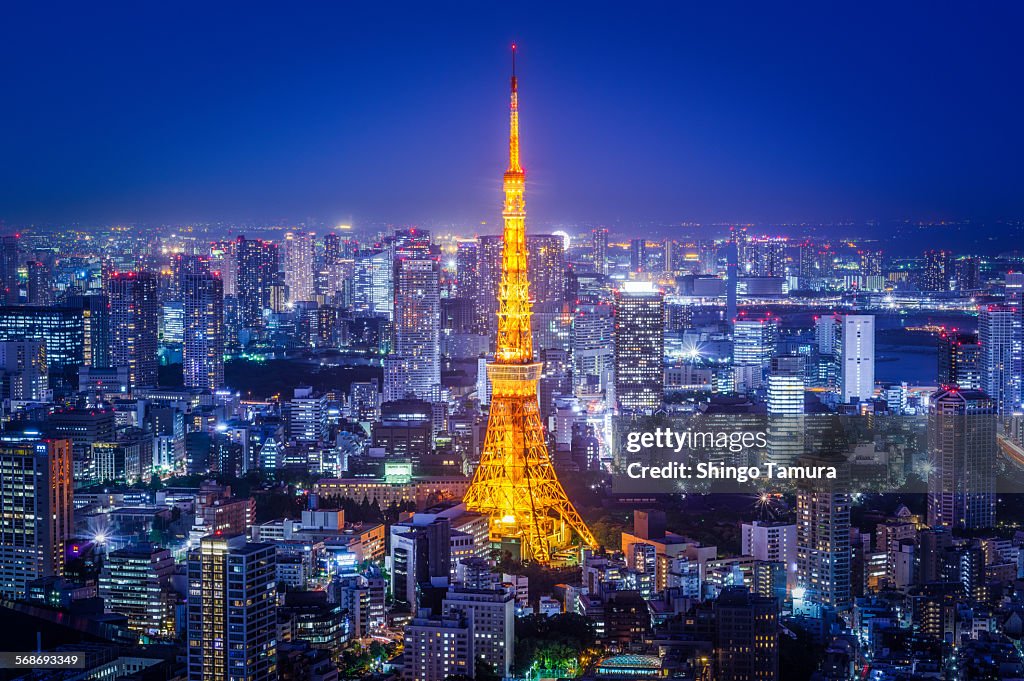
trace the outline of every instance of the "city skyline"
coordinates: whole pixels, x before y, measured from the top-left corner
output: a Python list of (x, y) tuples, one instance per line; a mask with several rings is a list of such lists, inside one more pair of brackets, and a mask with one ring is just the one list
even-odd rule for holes
[[(0, 681), (343, 681), (515, 681), (671, 678), (686, 681), (982, 681), (1024, 678), (1024, 249), (1024, 222), (994, 216), (1016, 205), (1015, 141), (1006, 111), (975, 107), (962, 96), (997, 86), (1007, 69), (973, 77), (1007, 46), (976, 34), (938, 54), (917, 52), (921, 37), (982, 25), (1003, 36), (992, 14), (962, 18), (953, 6), (901, 7), (867, 40), (865, 11), (828, 8), (793, 19), (789, 7), (755, 28), (756, 13), (675, 7), (653, 22), (643, 8), (605, 17), (556, 6), (527, 31), (491, 7), (444, 13), (396, 12), (384, 29), (371, 8), (330, 8), (308, 13), (215, 7), (188, 31), (189, 8), (97, 9), (17, 77), (57, 68), (82, 43), (151, 16), (162, 21), (80, 54), (69, 81), (108, 58), (120, 68), (93, 72), (89, 100), (65, 128), (40, 114), (55, 143), (22, 164), (34, 136), (19, 138), (0, 182), (19, 212), (41, 199), (27, 187), (42, 181), (58, 210), (104, 209), (153, 212), (172, 194), (182, 209), (338, 205), (424, 211), (425, 222), (324, 219), (0, 226), (0, 625)], [(608, 218), (613, 209), (807, 211), (922, 205), (956, 206), (971, 218), (821, 222), (649, 222)], [(517, 29), (536, 47), (495, 64), (485, 57), (499, 31)], [(99, 152), (90, 173), (54, 183), (75, 164), (41, 168), (55, 156), (76, 157), (83, 144)], [(486, 222), (446, 222), (446, 205), (473, 211), (486, 195)], [(942, 110), (919, 111), (965, 78), (973, 82)], [(902, 95), (903, 108), (861, 115), (888, 91)], [(492, 106), (484, 82), (508, 82), (503, 107)], [(475, 169), (478, 142), (505, 152)], [(227, 131), (209, 123), (249, 102)], [(351, 85), (350, 99), (332, 100), (334, 76)], [(235, 23), (217, 44), (203, 43), (227, 17)], [(174, 97), (206, 86), (205, 106)], [(691, 105), (722, 116), (702, 129)], [(52, 38), (67, 32), (70, 11), (55, 20)], [(113, 157), (135, 172), (102, 172)], [(720, 165), (695, 172), (709, 149)], [(250, 118), (275, 118), (275, 137)], [(459, 31), (488, 16), (488, 30)], [(766, 96), (733, 116), (754, 91)], [(680, 55), (707, 57), (676, 69)], [(414, 50), (457, 34), (429, 53)], [(984, 130), (961, 125), (986, 115)]]

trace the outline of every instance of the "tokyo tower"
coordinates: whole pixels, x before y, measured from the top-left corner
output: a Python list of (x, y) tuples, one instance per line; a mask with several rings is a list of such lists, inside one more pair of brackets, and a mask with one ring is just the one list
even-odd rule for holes
[(516, 546), (521, 559), (550, 564), (556, 552), (577, 544), (574, 534), (586, 545), (596, 548), (598, 544), (572, 504), (558, 479), (548, 452), (539, 410), (538, 385), (543, 365), (533, 359), (531, 320), (532, 313), (529, 289), (525, 227), (525, 174), (520, 164), (517, 80), (515, 73), (515, 48), (513, 44), (512, 62), (509, 151), (509, 165), (504, 175), (504, 188), (502, 273), (498, 293), (498, 328), (495, 361), (487, 366), (487, 373), (493, 387), (488, 425), (479, 464), (464, 499), (468, 510), (489, 515), (491, 542), (513, 550)]

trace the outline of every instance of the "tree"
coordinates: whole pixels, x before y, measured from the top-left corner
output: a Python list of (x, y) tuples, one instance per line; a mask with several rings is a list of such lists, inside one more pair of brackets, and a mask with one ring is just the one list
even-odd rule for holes
[(474, 677), (475, 681), (501, 681), (501, 676), (496, 672), (495, 667), (483, 659), (479, 658), (475, 661), (474, 672)]

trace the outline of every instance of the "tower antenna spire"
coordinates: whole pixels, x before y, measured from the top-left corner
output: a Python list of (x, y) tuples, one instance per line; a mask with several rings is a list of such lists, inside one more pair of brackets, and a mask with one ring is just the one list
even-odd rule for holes
[(504, 175), (503, 231), (494, 361), (485, 368), (492, 387), (487, 429), (479, 464), (463, 500), (468, 510), (488, 515), (490, 542), (514, 551), (522, 558), (546, 564), (559, 559), (559, 551), (583, 544), (597, 549), (597, 542), (568, 497), (557, 476), (547, 447), (537, 390), (543, 366), (534, 359), (531, 319), (532, 315), (527, 260), (525, 174), (519, 159), (519, 117), (515, 66), (516, 46), (513, 42), (510, 104), (509, 165)]

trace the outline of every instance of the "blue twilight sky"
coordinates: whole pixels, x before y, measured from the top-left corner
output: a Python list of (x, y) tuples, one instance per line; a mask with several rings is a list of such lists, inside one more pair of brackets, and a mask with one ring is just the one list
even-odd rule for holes
[(9, 223), (304, 220), (476, 224), (497, 219), (506, 149), (508, 45), (518, 42), (524, 159), (532, 221), (597, 223), (937, 219), (1014, 219), (1024, 217), (1024, 60), (1019, 39), (1024, 12), (1021, 2), (720, 3), (716, 2), (187, 3), (144, 1), (129, 3), (8, 3), (0, 12), (0, 219)]

